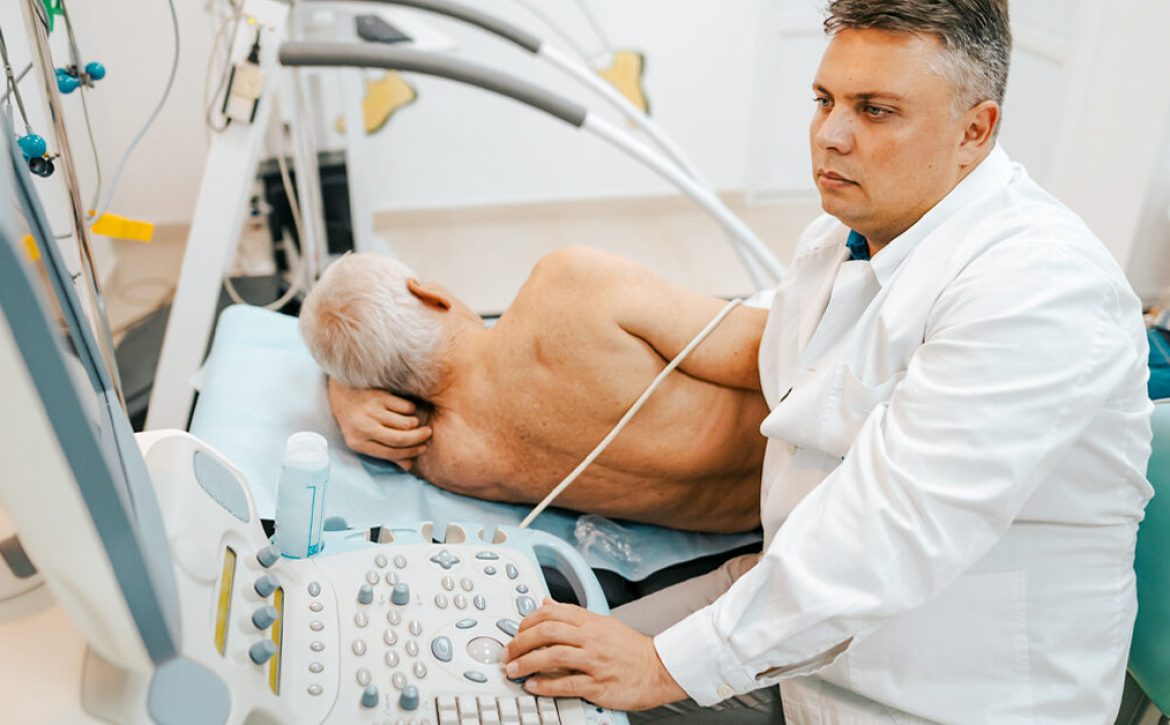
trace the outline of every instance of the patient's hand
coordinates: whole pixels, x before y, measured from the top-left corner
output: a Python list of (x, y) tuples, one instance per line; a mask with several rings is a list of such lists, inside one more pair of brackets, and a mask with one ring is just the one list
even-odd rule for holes
[(407, 471), (412, 469), (415, 458), (423, 452), (432, 432), (431, 428), (420, 423), (415, 403), (382, 390), (353, 388), (331, 379), (328, 383), (328, 395), (331, 411), (343, 434), (346, 444), (356, 452), (394, 462)]

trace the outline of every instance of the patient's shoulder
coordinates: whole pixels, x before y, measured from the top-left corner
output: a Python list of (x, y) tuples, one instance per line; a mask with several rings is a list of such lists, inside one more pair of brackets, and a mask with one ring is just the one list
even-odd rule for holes
[(636, 263), (622, 256), (593, 247), (582, 245), (573, 245), (558, 249), (545, 255), (534, 266), (530, 279), (533, 283), (571, 284), (577, 286), (603, 286), (630, 279), (646, 271)]

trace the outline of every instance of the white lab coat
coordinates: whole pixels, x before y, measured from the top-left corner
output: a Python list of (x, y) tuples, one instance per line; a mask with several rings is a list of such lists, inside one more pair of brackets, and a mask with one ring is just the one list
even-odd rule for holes
[(1111, 722), (1118, 707), (1136, 605), (1132, 562), (1136, 529), (1152, 490), (1143, 477), (1150, 450), (1147, 350), (1139, 303), (1110, 254), (1079, 219), (1042, 190), (998, 147), (952, 193), (870, 261), (847, 261), (846, 228), (826, 216), (805, 233), (788, 277), (777, 292), (760, 348), (761, 382), (771, 412), (760, 428), (768, 441), (760, 499), (766, 546), (760, 562), (719, 599), (656, 637), (655, 643), (664, 664), (689, 695), (703, 705), (780, 681), (789, 722)]

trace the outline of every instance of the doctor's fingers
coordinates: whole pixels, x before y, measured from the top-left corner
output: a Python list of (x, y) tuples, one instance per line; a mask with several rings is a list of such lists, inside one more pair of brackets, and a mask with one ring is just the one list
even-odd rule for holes
[(574, 625), (555, 621), (545, 621), (519, 631), (506, 648), (506, 661), (510, 661), (526, 654), (538, 648), (564, 644), (570, 646), (579, 647), (585, 644), (585, 639), (583, 631)]
[(519, 628), (521, 632), (544, 622), (563, 622), (573, 625), (583, 625), (589, 617), (601, 617), (578, 606), (570, 604), (557, 602), (546, 596), (542, 601), (541, 606), (523, 619)]
[(588, 673), (593, 670), (592, 663), (593, 659), (587, 651), (577, 646), (559, 644), (533, 650), (515, 659), (510, 660), (504, 669), (509, 678), (525, 677), (542, 673), (563, 674), (567, 671), (584, 672)]

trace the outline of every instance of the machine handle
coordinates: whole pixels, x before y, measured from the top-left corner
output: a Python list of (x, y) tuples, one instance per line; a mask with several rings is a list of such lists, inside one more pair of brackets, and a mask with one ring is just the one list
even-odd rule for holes
[(604, 592), (592, 570), (582, 556), (564, 541), (550, 534), (537, 530), (500, 527), (505, 530), (509, 538), (515, 541), (527, 541), (542, 566), (547, 566), (556, 570), (565, 576), (583, 607), (599, 614), (608, 614), (610, 610)]

